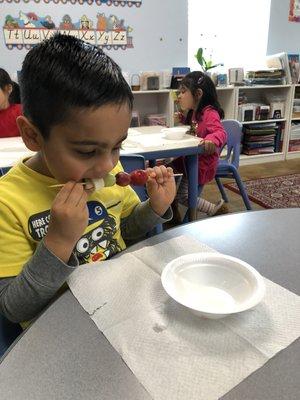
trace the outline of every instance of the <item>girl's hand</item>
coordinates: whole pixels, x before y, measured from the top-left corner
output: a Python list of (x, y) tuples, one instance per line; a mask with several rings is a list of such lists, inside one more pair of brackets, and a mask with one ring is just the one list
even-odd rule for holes
[(212, 155), (216, 150), (216, 146), (213, 142), (208, 140), (200, 139), (200, 145), (204, 146), (204, 153), (208, 155)]
[(83, 185), (73, 182), (67, 182), (57, 195), (52, 205), (50, 213), (50, 220), (47, 234), (44, 239), (44, 243), (49, 250), (64, 262), (68, 261), (75, 245), (82, 235), (88, 224), (87, 194), (84, 189)]
[(163, 216), (175, 198), (176, 190), (175, 180), (173, 174), (173, 169), (169, 167), (161, 166), (155, 166), (153, 169), (148, 167), (147, 172), (149, 177), (146, 186), (150, 201), (151, 207), (156, 214)]

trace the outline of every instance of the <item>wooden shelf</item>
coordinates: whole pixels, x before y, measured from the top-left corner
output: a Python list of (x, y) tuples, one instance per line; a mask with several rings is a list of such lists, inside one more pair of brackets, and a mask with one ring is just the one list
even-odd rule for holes
[[(285, 122), (284, 123), (282, 152), (278, 153), (253, 155), (251, 156), (241, 155), (241, 165), (275, 161), (293, 158), (300, 158), (300, 151), (288, 152), (289, 141), (291, 125), (293, 121), (300, 121), (300, 116), (293, 118), (292, 111), (296, 88), (300, 87), (300, 83), (295, 85), (266, 85), (244, 86), (222, 86), (216, 87), (218, 94), (218, 98), (222, 108), (224, 109), (226, 119), (238, 119), (238, 101), (240, 92), (245, 92), (250, 102), (262, 102), (264, 99), (264, 93), (277, 95), (282, 98), (285, 104), (285, 118), (249, 121), (239, 121), (244, 125), (275, 123)], [(151, 90), (133, 91), (134, 99), (134, 110), (138, 111), (140, 115), (142, 124), (145, 115), (154, 113), (167, 115), (167, 125), (171, 127), (174, 126), (174, 112), (176, 111), (174, 106), (173, 89), (161, 89), (159, 90)]]
[(274, 119), (262, 120), (246, 121), (239, 121), (244, 125), (264, 123), (277, 122), (282, 122), (286, 121), (285, 117), (284, 119)]

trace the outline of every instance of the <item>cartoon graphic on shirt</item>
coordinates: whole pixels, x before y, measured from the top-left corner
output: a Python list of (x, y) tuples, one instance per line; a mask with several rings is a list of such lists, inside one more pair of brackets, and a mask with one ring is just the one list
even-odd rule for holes
[(116, 232), (116, 223), (114, 218), (109, 214), (108, 214), (101, 224), (81, 237), (76, 246), (75, 251), (80, 264), (91, 262), (99, 261), (110, 257), (116, 253), (122, 250), (116, 239), (113, 238)]
[[(81, 237), (77, 243), (74, 250), (80, 264), (81, 264), (103, 260), (112, 256), (123, 249), (114, 237), (117, 231), (117, 226), (116, 221), (113, 215), (108, 213), (108, 209), (103, 204), (98, 201), (89, 201), (87, 204), (89, 211), (89, 221), (88, 226), (92, 226), (92, 229)], [(39, 241), (47, 234), (50, 217), (50, 210), (46, 210), (33, 215), (28, 220), (28, 229), (29, 233), (34, 240)], [(115, 207), (120, 204), (118, 203), (108, 207), (111, 208)]]

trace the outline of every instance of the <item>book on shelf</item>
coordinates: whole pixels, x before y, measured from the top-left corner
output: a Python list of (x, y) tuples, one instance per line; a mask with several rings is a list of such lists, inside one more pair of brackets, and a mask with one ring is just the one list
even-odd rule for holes
[(276, 130), (276, 132), (274, 142), (274, 151), (276, 152), (280, 152), (281, 150), (281, 143), (282, 129), (281, 125), (277, 125)]
[(287, 54), (289, 65), (291, 75), (291, 79), (292, 83), (297, 84), (299, 81), (300, 65), (299, 54)]
[(300, 139), (296, 139), (298, 140), (290, 140), (289, 145), (289, 146), (288, 150), (291, 151), (300, 151)]
[(277, 128), (267, 129), (246, 129), (248, 128), (244, 129), (244, 134), (250, 136), (248, 135), (255, 136), (262, 136), (271, 135), (275, 133), (276, 129)]
[(291, 76), (288, 59), (287, 54), (288, 53), (282, 52), (280, 53), (274, 54), (266, 57), (266, 64), (268, 68), (281, 69), (283, 69), (285, 73), (284, 83), (286, 84), (290, 84), (291, 82)]
[(264, 124), (257, 124), (250, 126), (244, 126), (243, 131), (244, 134), (243, 139), (243, 153), (248, 155), (253, 154), (259, 154), (268, 153), (279, 152), (281, 147), (281, 139), (282, 129), (281, 124), (271, 123)]
[(271, 147), (257, 148), (253, 149), (245, 148), (243, 150), (243, 154), (250, 155), (257, 155), (266, 154), (270, 154), (274, 153), (274, 146), (269, 146)]
[(273, 146), (274, 148), (274, 140), (270, 140), (272, 141), (258, 142), (244, 142), (244, 148), (252, 149), (256, 148), (260, 148)]
[(255, 85), (281, 85), (285, 84), (285, 78), (245, 78), (244, 80), (245, 84), (250, 86)]
[(264, 135), (259, 136), (257, 135), (247, 135), (247, 133), (244, 137), (244, 141), (247, 142), (262, 142), (274, 140), (276, 133), (274, 132), (275, 133)]

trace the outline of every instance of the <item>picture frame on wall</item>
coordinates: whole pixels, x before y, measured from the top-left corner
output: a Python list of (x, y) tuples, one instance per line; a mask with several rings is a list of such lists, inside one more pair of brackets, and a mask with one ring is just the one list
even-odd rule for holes
[(288, 20), (291, 22), (300, 22), (300, 0), (290, 0), (289, 13), (289, 15)]

